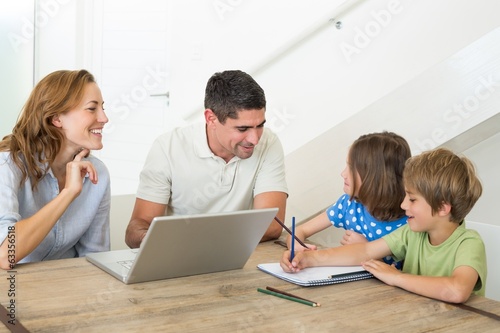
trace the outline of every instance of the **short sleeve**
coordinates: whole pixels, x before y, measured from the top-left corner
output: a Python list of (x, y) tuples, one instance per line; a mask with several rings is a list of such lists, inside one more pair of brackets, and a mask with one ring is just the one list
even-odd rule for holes
[(326, 212), (329, 219), (333, 226), (340, 228), (345, 228), (345, 216), (346, 212), (349, 202), (349, 198), (347, 194), (344, 194), (332, 205), (328, 208)]
[(408, 233), (411, 232), (408, 225), (404, 225), (396, 230), (382, 237), (386, 242), (390, 249), (393, 257), (397, 261), (401, 261), (405, 259), (407, 251), (408, 243)]
[(136, 197), (146, 200), (162, 204), (168, 204), (171, 194), (171, 183), (172, 181), (170, 164), (168, 160), (167, 154), (164, 150), (162, 142), (164, 138), (160, 137), (154, 141), (149, 152), (143, 168), (140, 174), (140, 182)]
[(263, 145), (259, 149), (263, 148), (261, 162), (256, 176), (256, 180), (254, 190), (254, 196), (266, 192), (275, 192), (273, 191), (283, 192), (288, 194), (288, 190), (286, 180), (283, 148), (277, 136), (269, 130), (265, 128), (266, 136), (261, 138), (261, 142), (256, 146)]
[(471, 267), (477, 271), (479, 278), (474, 288), (474, 291), (480, 290), (484, 287), (486, 279), (487, 272), (486, 253), (484, 244), (479, 235), (474, 231), (469, 229), (468, 232), (475, 237), (468, 237), (464, 239), (458, 248), (455, 259), (454, 269), (460, 266), (467, 266)]

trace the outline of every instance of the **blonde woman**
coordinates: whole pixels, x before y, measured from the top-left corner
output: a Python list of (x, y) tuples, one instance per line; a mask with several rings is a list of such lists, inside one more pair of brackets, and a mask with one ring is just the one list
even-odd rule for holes
[(0, 239), (0, 268), (11, 269), (18, 263), (84, 256), (86, 253), (109, 250), (109, 237), (110, 180), (108, 170), (100, 160), (90, 154), (91, 150), (102, 149), (102, 130), (108, 119), (104, 111), (102, 94), (93, 77), (87, 70), (70, 71), (62, 70), (49, 74), (36, 85), (26, 103), (11, 134), (4, 137), (0, 144)]

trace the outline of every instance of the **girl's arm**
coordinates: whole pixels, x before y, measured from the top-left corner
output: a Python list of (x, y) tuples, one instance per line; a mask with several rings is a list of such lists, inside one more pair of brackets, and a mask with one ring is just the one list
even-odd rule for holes
[[(307, 238), (331, 226), (331, 222), (329, 220), (326, 211), (318, 215), (310, 220), (302, 224), (296, 228), (295, 233), (298, 238), (303, 241)], [(302, 251), (306, 249), (297, 242), (296, 241), (295, 248), (296, 251)], [(291, 246), (291, 235), (288, 235), (286, 241), (288, 248), (292, 247)], [(316, 249), (317, 247), (311, 244), (305, 244), (311, 249)]]

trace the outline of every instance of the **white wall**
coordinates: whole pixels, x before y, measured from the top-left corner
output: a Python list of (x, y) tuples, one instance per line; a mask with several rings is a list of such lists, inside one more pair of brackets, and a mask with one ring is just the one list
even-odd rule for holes
[[(500, 150), (500, 132), (478, 144), (462, 152), (474, 161), (481, 178), (483, 187), (483, 194), (467, 218), (469, 222), (468, 226), (477, 230), (481, 235), (485, 243), (487, 252), (488, 270), (488, 276), (486, 290), (486, 296), (494, 299), (500, 301), (500, 261), (497, 254), (500, 253), (500, 218), (498, 215), (496, 203), (500, 194), (500, 178), (498, 168), (500, 164), (500, 157), (498, 153)], [(496, 120), (497, 126), (500, 126), (500, 117)]]
[(22, 108), (33, 86), (34, 33), (34, 0), (21, 0), (17, 1), (0, 1), (0, 72), (2, 76), (2, 80), (0, 80), (0, 92), (2, 100), (2, 110), (0, 122), (0, 139), (11, 132), (18, 115)]
[[(467, 218), (472, 221), (495, 225), (500, 227), (500, 218), (498, 214), (496, 203), (500, 195), (500, 175), (498, 167), (500, 164), (500, 156), (498, 152), (500, 151), (500, 134), (498, 133), (480, 143), (462, 152), (474, 162), (480, 177), (483, 187), (483, 194)], [(495, 120), (500, 124), (500, 119)], [(500, 239), (496, 240), (500, 243)]]
[[(500, 126), (486, 126), (500, 123), (497, 116), (500, 112), (500, 28), (496, 28), (453, 55), (430, 68), (342, 122), (337, 124), (293, 152), (289, 153), (286, 158), (288, 183), (291, 191), (287, 205), (287, 215), (294, 214), (299, 221), (307, 219), (333, 202), (342, 192), (342, 183), (339, 175), (344, 166), (348, 147), (361, 134), (378, 131), (387, 130), (401, 134), (408, 140), (413, 154), (444, 144), (453, 144), (455, 151), (460, 152), (480, 142), (476, 138), (484, 139), (500, 130)], [(474, 131), (463, 139), (456, 138), (483, 123), (480, 131)]]
[[(37, 79), (56, 68), (87, 68), (95, 74), (101, 86), (114, 131), (105, 135), (105, 148), (96, 154), (106, 162), (113, 175), (113, 195), (134, 193), (147, 148), (157, 134), (174, 126), (201, 118), (204, 84), (213, 72), (230, 68), (240, 68), (253, 74), (266, 91), (268, 102), (268, 125), (279, 134), (287, 154), (355, 114), (395, 89), (484, 35), (498, 25), (495, 14), (500, 4), (493, 0), (470, 1), (392, 0), (350, 1), (351, 7), (342, 1), (321, 0), (311, 3), (304, 1), (219, 1), (99, 0), (80, 2), (72, 0), (39, 0), (39, 3), (57, 3), (52, 10), (45, 9), (50, 19), (39, 32), (42, 47), (38, 47)], [(151, 110), (161, 110), (160, 103), (167, 103), (157, 98), (145, 99), (141, 105), (123, 112), (120, 96), (130, 94), (134, 88), (142, 85), (147, 66), (159, 67), (169, 77), (165, 86), (149, 93), (170, 92), (170, 108), (164, 108), (163, 119)], [(155, 50), (167, 40), (164, 64), (154, 57), (149, 64), (134, 57), (141, 49), (154, 53), (146, 43), (150, 35), (137, 35), (151, 27), (159, 32), (160, 15), (164, 15), (166, 32), (153, 42)], [(342, 29), (337, 29), (334, 23), (328, 20), (334, 17), (342, 22)], [(114, 56), (107, 48), (115, 50)]]
[[(350, 1), (357, 5), (340, 18), (343, 29), (337, 30), (334, 23), (328, 25), (328, 19), (337, 16), (340, 1), (272, 1), (237, 2), (240, 5), (231, 5), (221, 18), (213, 7), (214, 2), (208, 2), (196, 12), (191, 11), (196, 1), (174, 1), (172, 44), (173, 51), (170, 71), (172, 79), (171, 108), (187, 117), (192, 114), (199, 117), (205, 81), (214, 71), (229, 68), (241, 68), (253, 74), (266, 90), (268, 98), (269, 124), (280, 134), (286, 153), (294, 151), (305, 143), (356, 113), (437, 63), (445, 59), (496, 27), (498, 22), (494, 14), (500, 5), (495, 1), (392, 1), (386, 0)], [(269, 67), (265, 67), (268, 60), (275, 60)], [(289, 50), (285, 55), (280, 56), (280, 51)], [(198, 57), (193, 56), (194, 49), (199, 53)], [(222, 0), (218, 3), (236, 3)], [(304, 38), (309, 32), (311, 37)]]

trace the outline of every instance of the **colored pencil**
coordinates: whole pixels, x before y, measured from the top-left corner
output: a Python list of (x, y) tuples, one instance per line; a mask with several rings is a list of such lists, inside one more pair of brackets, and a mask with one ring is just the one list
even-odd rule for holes
[(290, 261), (291, 263), (294, 257), (294, 250), (295, 240), (294, 242), (295, 236), (295, 217), (292, 217), (292, 236), (291, 248)]
[(320, 303), (312, 301), (296, 295), (283, 291), (280, 290), (272, 287), (267, 286), (266, 289), (274, 292), (282, 294), (287, 296), (296, 298), (301, 299), (305, 301), (306, 301), (317, 304), (317, 306), (320, 306)]
[[(292, 233), (290, 229), (277, 217), (275, 216), (274, 218), (285, 230), (286, 231), (291, 235), (292, 235)], [(295, 240), (302, 246), (309, 249), (307, 245), (300, 240), (300, 239), (295, 236)]]
[(275, 296), (281, 298), (285, 299), (299, 303), (307, 305), (314, 307), (318, 307), (317, 303), (312, 302), (303, 300), (303, 299), (292, 297), (279, 293), (275, 292), (265, 289), (257, 288), (257, 289), (259, 292)]
[(277, 240), (275, 241), (274, 242), (274, 243), (284, 247), (287, 248), (288, 248), (287, 244), (283, 241), (281, 240)]

